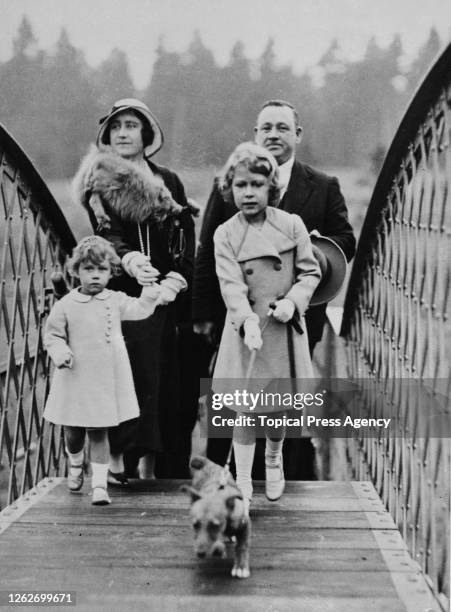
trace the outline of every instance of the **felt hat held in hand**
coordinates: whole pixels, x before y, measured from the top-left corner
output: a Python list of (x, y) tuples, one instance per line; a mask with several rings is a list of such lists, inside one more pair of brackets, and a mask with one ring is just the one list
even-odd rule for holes
[(317, 234), (311, 234), (310, 236), (313, 248), (313, 252), (321, 268), (322, 277), (310, 301), (310, 306), (314, 306), (331, 301), (339, 292), (345, 280), (347, 265), (346, 258), (341, 248), (330, 238)]

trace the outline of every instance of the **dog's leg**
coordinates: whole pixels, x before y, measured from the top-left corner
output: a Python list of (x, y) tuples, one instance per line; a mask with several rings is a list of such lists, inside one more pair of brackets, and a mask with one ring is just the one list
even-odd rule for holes
[(239, 578), (247, 578), (250, 576), (249, 559), (249, 548), (251, 532), (251, 525), (249, 520), (247, 520), (241, 529), (237, 530), (236, 535), (237, 542), (235, 549), (235, 556), (234, 565), (231, 572), (231, 576)]

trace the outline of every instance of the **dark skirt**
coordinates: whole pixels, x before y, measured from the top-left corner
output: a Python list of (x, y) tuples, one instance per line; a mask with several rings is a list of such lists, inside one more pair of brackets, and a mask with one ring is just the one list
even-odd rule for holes
[(174, 304), (168, 306), (158, 307), (153, 315), (144, 320), (123, 322), (122, 329), (130, 360), (140, 411), (139, 417), (110, 429), (110, 447), (112, 453), (131, 453), (139, 457), (152, 452), (160, 452), (164, 449), (169, 451), (175, 442), (172, 435), (173, 428), (177, 429), (176, 425), (179, 414), (180, 391)]

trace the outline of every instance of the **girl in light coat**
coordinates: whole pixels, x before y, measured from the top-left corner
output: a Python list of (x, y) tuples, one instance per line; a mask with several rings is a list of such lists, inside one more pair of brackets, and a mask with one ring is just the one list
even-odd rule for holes
[(111, 244), (101, 237), (91, 236), (82, 240), (76, 247), (69, 263), (69, 271), (80, 280), (80, 287), (73, 290), (54, 305), (50, 313), (45, 327), (44, 344), (56, 368), (43, 416), (50, 422), (64, 426), (65, 442), (70, 464), (68, 479), (69, 491), (79, 491), (83, 484), (83, 460), (86, 431), (90, 442), (92, 475), (92, 503), (96, 505), (107, 505), (111, 501), (107, 493), (108, 449), (108, 428), (138, 416), (139, 412), (130, 365), (121, 329), (121, 321), (143, 319), (152, 315), (157, 305), (168, 303), (159, 285), (153, 284), (143, 287), (141, 297), (135, 298), (105, 288), (112, 275), (114, 267), (121, 264)]
[[(240, 211), (217, 229), (214, 236), (216, 268), (222, 295), (227, 308), (227, 314), (214, 373), (213, 390), (218, 391), (227, 387), (227, 379), (244, 379), (247, 375), (252, 352), (257, 351), (251, 374), (253, 379), (265, 379), (273, 385), (283, 378), (313, 378), (312, 369), (303, 317), (313, 293), (321, 277), (320, 268), (313, 254), (309, 235), (300, 217), (275, 208), (279, 200), (278, 169), (276, 161), (266, 149), (252, 143), (243, 143), (236, 148), (223, 169), (219, 184), (224, 199), (234, 203)], [(251, 474), (255, 448), (255, 425), (234, 425), (233, 443), (237, 473), (237, 482), (249, 503), (253, 494)], [(285, 432), (283, 428), (272, 431), (266, 428), (266, 494), (269, 500), (276, 500), (282, 495), (285, 483), (282, 461), (282, 448)], [(265, 407), (265, 411), (281, 412), (280, 406)], [(246, 412), (244, 407), (235, 407), (236, 412)], [(247, 390), (252, 385), (246, 380)]]

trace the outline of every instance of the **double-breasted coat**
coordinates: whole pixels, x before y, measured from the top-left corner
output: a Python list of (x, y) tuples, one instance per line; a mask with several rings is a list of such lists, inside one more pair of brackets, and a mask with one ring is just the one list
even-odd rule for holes
[[(313, 374), (305, 325), (302, 319), (314, 291), (321, 278), (320, 268), (313, 254), (310, 239), (304, 224), (299, 217), (268, 206), (265, 220), (260, 230), (248, 223), (244, 215), (240, 212), (218, 228), (214, 236), (216, 268), (222, 295), (227, 308), (227, 313), (214, 373), (213, 389), (218, 390), (219, 386), (217, 379), (243, 379), (246, 375), (251, 353), (244, 343), (240, 333), (243, 323), (248, 317), (258, 315), (264, 344), (257, 353), (252, 372), (252, 379), (277, 379), (295, 377), (312, 378)], [(297, 316), (301, 321), (304, 333), (293, 330), (294, 372), (290, 372), (290, 361), (288, 351), (287, 324), (280, 322), (268, 315), (271, 303), (284, 296), (294, 302)]]
[(44, 344), (52, 359), (58, 360), (58, 356), (70, 349), (73, 355), (72, 367), (55, 370), (43, 417), (50, 422), (67, 426), (88, 427), (109, 427), (139, 416), (139, 409), (134, 387), (131, 367), (121, 329), (121, 321), (145, 319), (155, 311), (156, 299), (146, 294), (145, 288), (140, 298), (129, 297), (124, 293), (105, 289), (94, 296), (82, 294), (76, 288), (54, 305), (47, 320), (44, 336)]
[[(321, 234), (334, 240), (344, 252), (348, 261), (353, 257), (355, 250), (355, 239), (352, 228), (349, 223), (346, 205), (337, 179), (318, 171), (295, 159), (287, 189), (277, 208), (300, 216), (309, 232), (316, 230)], [(213, 237), (215, 230), (237, 212), (235, 205), (224, 201), (216, 183), (210, 195), (204, 214), (199, 246), (197, 251), (193, 285), (193, 321), (214, 321), (221, 327), (224, 317), (224, 306), (215, 272)], [(309, 335), (309, 341), (312, 346), (321, 339), (325, 319), (326, 303), (307, 309), (306, 322)]]

